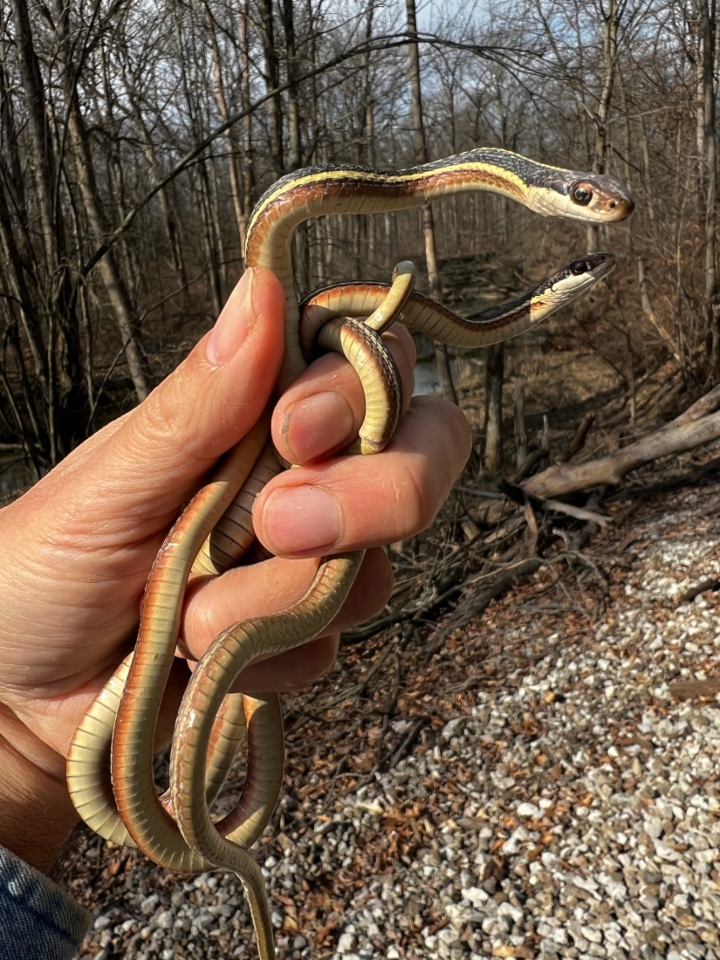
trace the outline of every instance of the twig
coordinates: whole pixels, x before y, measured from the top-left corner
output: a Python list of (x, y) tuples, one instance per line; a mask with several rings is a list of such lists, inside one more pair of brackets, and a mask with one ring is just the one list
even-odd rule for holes
[(676, 681), (668, 683), (668, 689), (671, 695), (677, 699), (683, 700), (699, 697), (707, 698), (714, 697), (720, 692), (720, 678), (710, 678), (703, 681), (699, 680), (687, 680)]
[(602, 526), (612, 522), (612, 518), (606, 515), (597, 513), (587, 507), (582, 508), (553, 499), (546, 499), (528, 493), (520, 486), (504, 481), (502, 487), (504, 494), (514, 502), (523, 507), (529, 500), (533, 507), (538, 510), (559, 512), (578, 519)]
[(575, 435), (566, 449), (558, 459), (560, 462), (569, 460), (583, 448), (586, 441), (587, 433), (594, 422), (596, 416), (594, 412), (588, 412), (583, 418), (576, 431)]
[(496, 500), (504, 498), (504, 494), (496, 491), (492, 491), (474, 488), (462, 485), (458, 485), (453, 489), (455, 489), (463, 493), (483, 498)]
[(383, 770), (389, 770), (396, 766), (398, 762), (408, 754), (416, 741), (421, 731), (428, 721), (428, 717), (422, 716), (415, 721), (399, 746), (386, 762), (383, 766)]
[(656, 330), (660, 336), (663, 342), (678, 364), (682, 367), (682, 359), (679, 351), (671, 335), (659, 320), (656, 315), (650, 302), (645, 279), (644, 264), (642, 258), (638, 258), (637, 262), (638, 274), (638, 283), (642, 310), (644, 315)]
[[(316, 710), (312, 712), (306, 708), (296, 718), (286, 717), (286, 724), (288, 728), (288, 734), (294, 734), (307, 722), (317, 718), (324, 712), (349, 700), (361, 696), (370, 680), (381, 668), (388, 656), (397, 650), (397, 645), (389, 644), (363, 677), (352, 687), (341, 690), (339, 694), (322, 704), (318, 704)], [(292, 726), (289, 725), (292, 719)]]
[(519, 579), (532, 574), (545, 562), (540, 557), (532, 557), (505, 569), (498, 575), (488, 589), (475, 596), (463, 606), (458, 608), (442, 628), (438, 628), (431, 638), (432, 642), (427, 650), (427, 655), (431, 656), (443, 645), (449, 634), (462, 627), (483, 613), (492, 600), (497, 598)]
[(552, 499), (540, 500), (537, 501), (545, 508), (565, 514), (576, 519), (592, 522), (602, 527), (609, 523), (613, 522), (612, 517), (583, 508)]
[(720, 579), (716, 578), (707, 578), (685, 591), (674, 599), (675, 606), (678, 607), (686, 603), (693, 601), (696, 597), (705, 592), (717, 590), (720, 586)]
[(544, 447), (530, 452), (521, 465), (510, 478), (510, 483), (518, 484), (528, 476), (536, 465), (548, 454), (548, 450)]

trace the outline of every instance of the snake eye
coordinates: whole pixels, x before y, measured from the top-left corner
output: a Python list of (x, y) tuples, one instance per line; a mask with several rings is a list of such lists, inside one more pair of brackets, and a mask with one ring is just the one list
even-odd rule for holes
[(570, 195), (572, 200), (579, 205), (583, 206), (587, 206), (593, 198), (593, 191), (588, 186), (588, 185), (581, 182), (576, 184), (571, 188)]
[(589, 267), (587, 261), (581, 260), (573, 263), (570, 268), (573, 275), (578, 276), (583, 274), (589, 272)]

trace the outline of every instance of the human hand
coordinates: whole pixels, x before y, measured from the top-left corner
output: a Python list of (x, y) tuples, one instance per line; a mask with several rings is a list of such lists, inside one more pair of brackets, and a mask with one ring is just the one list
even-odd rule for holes
[[(219, 456), (242, 438), (259, 417), (273, 389), (282, 354), (284, 298), (280, 285), (267, 270), (248, 271), (232, 294), (215, 327), (143, 404), (94, 435), (20, 499), (0, 512), (0, 842), (43, 870), (52, 866), (75, 820), (65, 784), (65, 754), (81, 717), (134, 641), (144, 585), (155, 555), (173, 521)], [(234, 569), (192, 591), (184, 612), (183, 638), (190, 653), (198, 658), (218, 633), (233, 622), (282, 610), (303, 595), (313, 575), (318, 554), (370, 547), (353, 590), (327, 635), (297, 650), (251, 665), (238, 684), (246, 691), (288, 690), (305, 685), (327, 669), (336, 655), (338, 632), (371, 616), (386, 604), (392, 584), (391, 569), (380, 545), (413, 535), (428, 523), (446, 497), (470, 450), (470, 433), (460, 411), (441, 400), (412, 400), (389, 449), (374, 457), (332, 457), (353, 439), (365, 406), (357, 378), (342, 358), (327, 356), (314, 363), (278, 402), (273, 419), (273, 439), (284, 458), (306, 465), (277, 476), (262, 492), (253, 511), (257, 536), (277, 557), (257, 565)], [(413, 343), (403, 329), (388, 339), (407, 387), (412, 383)]]

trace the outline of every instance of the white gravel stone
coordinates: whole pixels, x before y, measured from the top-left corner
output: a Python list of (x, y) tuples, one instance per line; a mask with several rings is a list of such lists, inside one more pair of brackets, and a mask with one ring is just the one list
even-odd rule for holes
[(337, 952), (341, 954), (350, 954), (355, 950), (357, 943), (355, 935), (352, 933), (344, 933), (340, 935), (337, 946)]

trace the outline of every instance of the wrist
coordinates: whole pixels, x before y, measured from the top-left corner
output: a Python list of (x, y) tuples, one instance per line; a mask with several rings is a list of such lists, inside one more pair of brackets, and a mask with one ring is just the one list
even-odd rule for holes
[(76, 822), (77, 818), (64, 782), (43, 770), (15, 749), (9, 741), (0, 734), (0, 844), (43, 873), (50, 873), (61, 853)]

